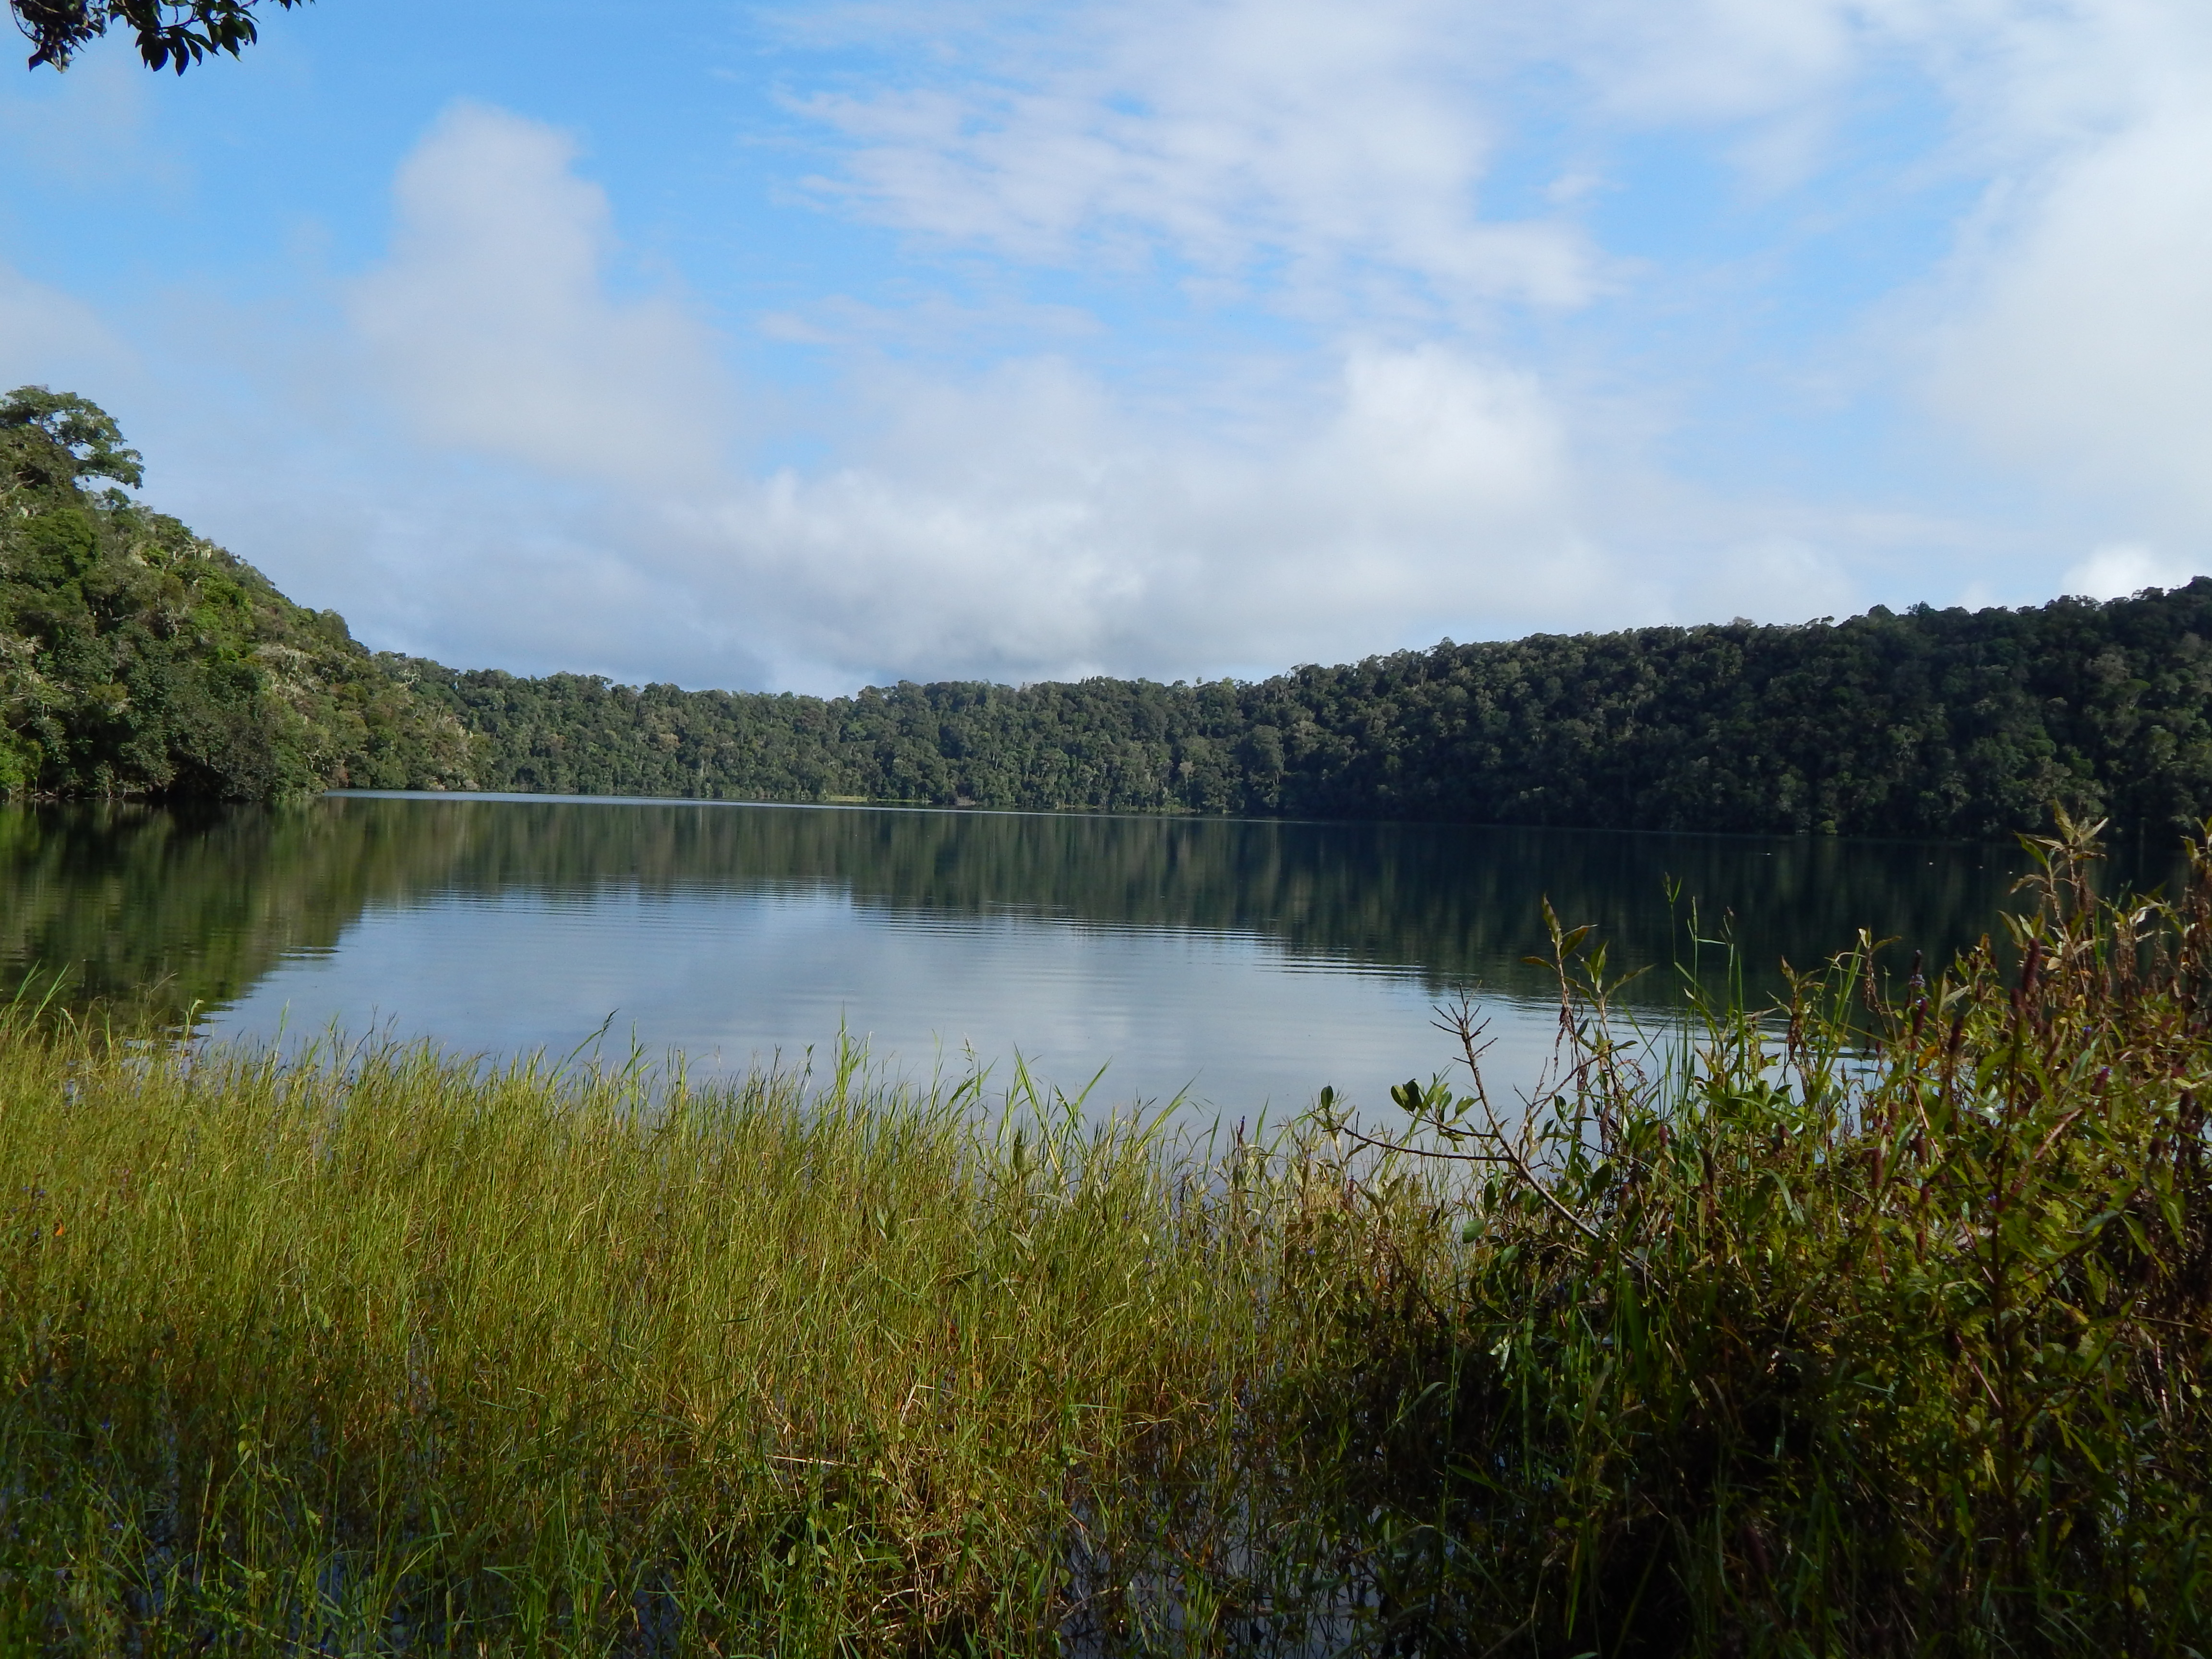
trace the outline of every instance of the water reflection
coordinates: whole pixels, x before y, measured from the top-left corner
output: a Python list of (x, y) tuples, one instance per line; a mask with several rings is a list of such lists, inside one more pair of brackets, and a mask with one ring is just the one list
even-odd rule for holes
[[(1442, 1060), (1428, 1008), (1447, 992), (1479, 984), (1504, 1012), (1507, 1065), (1530, 1064), (1544, 1037), (1542, 976), (1522, 958), (1540, 946), (1544, 897), (1571, 923), (1594, 923), (1624, 966), (1669, 963), (1692, 904), (1709, 933), (1732, 933), (1754, 989), (1774, 988), (1783, 959), (1809, 965), (1869, 927), (1942, 957), (1990, 930), (2022, 859), (2008, 848), (1370, 824), (1344, 825), (505, 798), (346, 797), (290, 809), (21, 808), (0, 813), (0, 962), (73, 966), (81, 993), (250, 1034), (380, 1018), (474, 1050), (569, 1044), (613, 1014), (616, 1030), (738, 1063), (828, 1041), (842, 1018), (922, 1066), (935, 1048), (1042, 1055), (1062, 1082), (1110, 1059), (1113, 1092), (1167, 1095), (1193, 1079), (1217, 1105), (1303, 1100), (1324, 1079), (1365, 1091)], [(1673, 996), (1666, 971), (1643, 980), (1630, 994), (1649, 1006)]]

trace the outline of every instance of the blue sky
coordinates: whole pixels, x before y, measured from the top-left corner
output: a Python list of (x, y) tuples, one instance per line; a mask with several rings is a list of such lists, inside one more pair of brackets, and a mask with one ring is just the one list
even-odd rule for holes
[(1520, 632), (2125, 592), (2212, 567), (2212, 11), (2157, 0), (1391, 1), (823, 6), (325, 0), (267, 20), (260, 46), (179, 77), (148, 74), (115, 40), (67, 72), (0, 72), (0, 380), (64, 386), (108, 405), (149, 459), (146, 494), (379, 646), (527, 672), (563, 667), (684, 684), (833, 690), (902, 677), (1217, 676)]

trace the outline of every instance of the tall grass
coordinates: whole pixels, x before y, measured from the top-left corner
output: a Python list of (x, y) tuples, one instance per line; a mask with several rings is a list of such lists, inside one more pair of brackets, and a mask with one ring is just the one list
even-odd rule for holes
[(348, 1061), (125, 1048), (9, 1031), (0, 1084), (5, 1224), (3, 1618), (16, 1638), (185, 1651), (212, 1632), (247, 1645), (477, 1651), (480, 1641), (589, 1651), (665, 1637), (689, 1650), (884, 1649), (951, 1640), (1035, 1648), (1065, 1619), (1071, 1547), (1124, 1547), (1121, 1478), (1208, 1456), (1255, 1376), (1284, 1358), (1237, 1187), (1200, 1182), (1146, 1128), (1029, 1110), (981, 1115), (974, 1086), (910, 1093), (844, 1067), (821, 1089), (774, 1077), (726, 1089), (458, 1065), (422, 1048), (369, 1049)]
[(2203, 1097), (2212, 1079), (2212, 866), (2170, 903), (2094, 899), (2081, 833), (2052, 841), (2008, 971), (1987, 946), (1938, 972), (1885, 978), (1867, 941), (1771, 1012), (1697, 1003), (1657, 1047), (1620, 1029), (1601, 951), (1555, 930), (1560, 1058), (1534, 1099), (1489, 1101), (1474, 1013), (1456, 1019), (1462, 1074), (1395, 1091), (1411, 1119), (1386, 1133), (1334, 1100), (1265, 1145), (1174, 1139), (1158, 1124), (1095, 1124), (1025, 1088), (988, 1103), (978, 1080), (908, 1090), (859, 1066), (701, 1088), (672, 1075), (472, 1066), (404, 1047), (304, 1058), (120, 1042), (79, 1023), (0, 1024), (0, 1649), (100, 1653), (804, 1653), (1328, 1650), (1501, 1654), (2186, 1652), (2206, 1640), (2212, 1271)]

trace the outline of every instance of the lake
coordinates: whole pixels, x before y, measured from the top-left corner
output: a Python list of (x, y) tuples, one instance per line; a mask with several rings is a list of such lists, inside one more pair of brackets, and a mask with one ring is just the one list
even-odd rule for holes
[(1372, 1106), (1393, 1082), (1444, 1067), (1452, 1048), (1431, 1023), (1440, 1000), (1474, 991), (1492, 1018), (1493, 1081), (1530, 1079), (1549, 1050), (1553, 1009), (1544, 974), (1522, 959), (1543, 947), (1542, 900), (1608, 939), (1615, 966), (1654, 968), (1626, 996), (1644, 1012), (1668, 1006), (1693, 904), (1706, 938), (1732, 933), (1753, 990), (1776, 989), (1782, 960), (1806, 967), (1850, 945), (1861, 925), (1940, 958), (1992, 929), (2025, 859), (2017, 847), (556, 798), (337, 794), (291, 809), (184, 810), (109, 805), (0, 811), (0, 966), (70, 968), (76, 994), (139, 1006), (216, 1036), (296, 1042), (331, 1029), (428, 1037), (464, 1053), (568, 1052), (605, 1029), (602, 1053), (685, 1051), (695, 1072), (827, 1059), (842, 1029), (910, 1077), (987, 1061), (1003, 1079), (1016, 1060), (1072, 1092), (1103, 1067), (1092, 1106), (1188, 1098), (1195, 1111), (1233, 1117), (1303, 1109), (1322, 1083)]

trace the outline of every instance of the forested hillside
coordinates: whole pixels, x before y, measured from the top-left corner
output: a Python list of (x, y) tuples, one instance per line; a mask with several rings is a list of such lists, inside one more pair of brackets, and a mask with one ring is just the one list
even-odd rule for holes
[(905, 684), (839, 700), (617, 686), (574, 675), (530, 679), (415, 665), (423, 692), (442, 697), (488, 744), (478, 768), (484, 787), (514, 790), (938, 803), (1742, 831), (1986, 836), (2038, 823), (2053, 799), (2144, 827), (2179, 824), (2212, 811), (2212, 580), (2107, 604), (2066, 599), (2034, 610), (1875, 611), (1837, 624), (1674, 628), (1436, 647), (1245, 683), (1188, 684), (1097, 679), (1071, 684)]
[(105, 412), (80, 398), (26, 386), (0, 399), (0, 787), (11, 795), (126, 795), (158, 798), (270, 799), (349, 784), (412, 787), (466, 786), (475, 744), (447, 708), (417, 698), (403, 678), (352, 640), (335, 611), (311, 612), (290, 602), (255, 569), (112, 486), (140, 483), (140, 462)]
[(2212, 815), (2212, 580), (2105, 604), (2069, 599), (2029, 610), (1875, 611), (1838, 623), (1668, 628), (1435, 647), (1246, 683), (906, 684), (838, 699), (613, 685), (593, 677), (471, 672), (366, 651), (335, 613), (297, 607), (252, 568), (101, 482), (137, 484), (139, 464), (105, 413), (80, 399), (27, 386), (0, 401), (0, 784), (11, 794), (270, 799), (341, 786), (939, 804), (1680, 830), (1984, 836), (2036, 824), (2053, 801), (2149, 829)]

